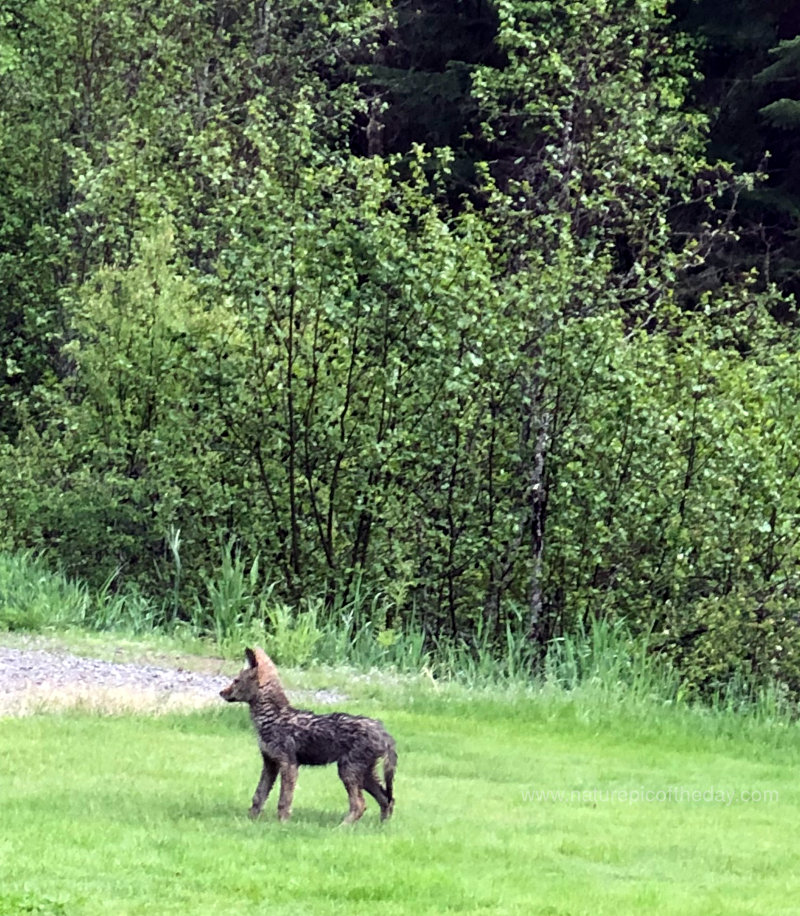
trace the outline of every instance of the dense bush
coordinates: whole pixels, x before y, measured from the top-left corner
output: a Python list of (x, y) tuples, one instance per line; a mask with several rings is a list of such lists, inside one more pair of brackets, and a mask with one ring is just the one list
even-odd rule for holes
[(497, 61), (472, 71), (472, 101), (481, 114), (484, 161), (475, 161), (475, 183), (454, 202), (451, 150), (413, 146), (405, 156), (357, 155), (352, 136), (377, 113), (363, 65), (391, 31), (391, 15), (381, 4), (291, 3), (272, 8), (193, 1), (165, 13), (159, 4), (81, 0), (60, 11), (31, 2), (0, 19), (4, 166), (5, 242), (25, 245), (23, 262), (0, 261), (7, 381), (1, 393), (0, 512), (4, 546), (43, 549), (96, 586), (155, 598), (159, 621), (195, 618), (202, 603), (208, 628), (225, 635), (225, 614), (268, 617), (255, 602), (235, 611), (209, 592), (223, 545), (232, 545), (277, 603), (319, 598), (319, 615), (339, 613), (357, 594), (372, 596), (381, 634), (416, 627), (432, 645), (444, 635), (502, 652), (525, 640), (530, 663), (541, 662), (547, 643), (598, 618), (623, 619), (680, 666), (692, 690), (712, 690), (733, 678), (778, 679), (797, 691), (798, 466), (793, 447), (800, 381), (794, 336), (773, 320), (775, 294), (751, 275), (724, 289), (697, 280), (731, 238), (729, 214), (715, 208), (752, 181), (704, 160), (705, 122), (685, 102), (693, 74), (690, 50), (670, 32), (660, 1), (615, 6), (583, 0), (567, 16), (539, 2), (498, 2)]

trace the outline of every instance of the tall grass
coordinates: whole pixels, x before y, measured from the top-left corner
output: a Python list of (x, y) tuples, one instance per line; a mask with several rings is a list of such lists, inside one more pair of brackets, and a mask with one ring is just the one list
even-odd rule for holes
[[(206, 601), (196, 600), (193, 613), (190, 618), (191, 622), (198, 631), (212, 633), (218, 645), (222, 646), (253, 625), (271, 594), (272, 587), (262, 585), (258, 557), (248, 566), (233, 538), (221, 547), (221, 562), (219, 568), (212, 573), (204, 573), (203, 578), (206, 588)], [(176, 565), (181, 562), (176, 552)]]
[(544, 681), (567, 691), (582, 689), (610, 699), (623, 696), (635, 702), (648, 702), (655, 699), (661, 702), (675, 702), (679, 697), (680, 681), (667, 659), (653, 654), (647, 636), (632, 637), (623, 621), (595, 619), (588, 626), (580, 625), (576, 631), (550, 642), (544, 665)]
[(32, 551), (20, 551), (15, 553), (0, 553), (0, 630), (37, 632), (75, 627), (103, 630), (117, 629), (139, 634), (148, 632), (164, 624), (165, 618), (164, 610), (131, 588), (126, 593), (114, 593), (113, 586), (116, 574), (110, 577), (99, 592), (93, 592), (86, 584), (51, 568), (45, 557)]
[(0, 627), (9, 630), (24, 630), (37, 631), (47, 627), (59, 627), (81, 625), (91, 617), (92, 597), (86, 585), (73, 582), (64, 576), (51, 572), (43, 558), (30, 551), (22, 551), (14, 554), (0, 553)]

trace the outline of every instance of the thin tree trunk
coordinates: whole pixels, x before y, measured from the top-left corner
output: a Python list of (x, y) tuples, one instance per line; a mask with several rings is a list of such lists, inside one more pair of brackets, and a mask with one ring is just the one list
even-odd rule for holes
[(549, 411), (541, 411), (538, 416), (532, 417), (532, 425), (536, 430), (536, 437), (532, 459), (529, 494), (530, 504), (531, 536), (531, 573), (529, 603), (529, 638), (539, 651), (543, 651), (548, 635), (548, 628), (544, 616), (544, 604), (542, 574), (547, 504), (547, 489), (545, 468), (547, 451), (550, 438), (551, 418)]

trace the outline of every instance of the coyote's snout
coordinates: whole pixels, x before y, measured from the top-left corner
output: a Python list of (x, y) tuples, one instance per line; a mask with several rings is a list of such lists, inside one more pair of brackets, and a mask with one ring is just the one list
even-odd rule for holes
[[(395, 742), (379, 721), (365, 717), (338, 713), (320, 715), (291, 707), (282, 686), (276, 667), (261, 648), (245, 650), (247, 666), (219, 695), (228, 702), (248, 702), (263, 761), (261, 777), (253, 797), (250, 816), (257, 818), (279, 773), (281, 778), (278, 814), (280, 820), (289, 819), (299, 764), (320, 765), (337, 762), (339, 775), (348, 793), (350, 807), (343, 823), (353, 823), (363, 815), (366, 806), (363, 796), (364, 789), (379, 803), (382, 821), (391, 816), (394, 806), (393, 781), (397, 760)], [(382, 759), (385, 785), (381, 785), (376, 775), (376, 763)]]

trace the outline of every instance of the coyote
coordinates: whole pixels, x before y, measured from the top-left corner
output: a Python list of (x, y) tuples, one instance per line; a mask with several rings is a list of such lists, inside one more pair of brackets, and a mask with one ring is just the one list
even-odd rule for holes
[[(394, 808), (393, 781), (397, 758), (395, 742), (379, 721), (365, 717), (339, 713), (319, 715), (292, 707), (283, 689), (275, 665), (261, 648), (245, 649), (247, 665), (231, 684), (219, 693), (224, 700), (248, 703), (263, 760), (263, 768), (249, 813), (251, 818), (258, 817), (279, 773), (281, 777), (278, 816), (282, 822), (290, 817), (293, 796), (299, 764), (320, 765), (337, 762), (339, 775), (348, 793), (350, 808), (342, 823), (352, 824), (363, 815), (366, 805), (363, 796), (364, 789), (379, 803), (382, 821), (390, 818)], [(381, 785), (374, 771), (379, 759), (383, 760), (385, 786)]]

